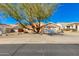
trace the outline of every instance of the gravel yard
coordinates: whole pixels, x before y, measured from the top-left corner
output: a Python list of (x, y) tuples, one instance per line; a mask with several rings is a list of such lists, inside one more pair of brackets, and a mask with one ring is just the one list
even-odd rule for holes
[(0, 36), (0, 44), (40, 44), (38, 43), (45, 44), (79, 44), (79, 33), (75, 32), (66, 32), (62, 35), (63, 34), (57, 34), (59, 35), (56, 34), (52, 35), (42, 34), (44, 35), (36, 34), (30, 34), (32, 33), (26, 34), (28, 33), (20, 35), (16, 34), (18, 33), (12, 33), (7, 35), (9, 36)]

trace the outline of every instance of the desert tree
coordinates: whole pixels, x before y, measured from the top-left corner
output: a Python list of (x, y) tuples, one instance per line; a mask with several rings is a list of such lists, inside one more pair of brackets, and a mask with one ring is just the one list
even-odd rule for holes
[[(40, 25), (42, 20), (48, 17), (52, 14), (52, 11), (53, 13), (55, 9), (57, 4), (53, 3), (48, 4), (50, 3), (43, 4), (45, 3), (20, 3), (22, 4), (18, 3), (20, 4), (13, 3), (15, 4), (9, 3), (10, 4), (5, 3), (1, 3), (3, 4), (0, 4), (0, 11), (4, 12), (6, 16), (10, 16), (14, 18), (15, 18), (15, 20), (19, 22), (20, 25), (21, 23), (22, 27), (27, 28), (26, 25), (29, 25), (27, 24), (31, 25), (36, 22), (37, 23), (38, 23), (36, 27), (32, 26), (32, 27), (35, 32), (39, 33), (39, 32), (41, 28), (41, 26)], [(35, 31), (35, 30), (36, 30), (37, 31)]]

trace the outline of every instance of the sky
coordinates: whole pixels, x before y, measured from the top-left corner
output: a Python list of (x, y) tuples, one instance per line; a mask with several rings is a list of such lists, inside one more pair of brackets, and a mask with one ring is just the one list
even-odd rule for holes
[(74, 3), (70, 4), (72, 3), (68, 4), (69, 3), (65, 4), (67, 3), (63, 4), (59, 4), (56, 11), (55, 10), (54, 16), (53, 14), (50, 18), (50, 20), (57, 23), (58, 22), (79, 22), (79, 2), (78, 4)]
[[(50, 22), (56, 23), (65, 22), (79, 22), (79, 3), (65, 3), (61, 4), (58, 4), (58, 5), (55, 11), (51, 13), (53, 14), (47, 18), (46, 19)], [(0, 15), (0, 21), (5, 24), (16, 24), (17, 23), (16, 20), (11, 17), (5, 18), (2, 17), (2, 15)]]

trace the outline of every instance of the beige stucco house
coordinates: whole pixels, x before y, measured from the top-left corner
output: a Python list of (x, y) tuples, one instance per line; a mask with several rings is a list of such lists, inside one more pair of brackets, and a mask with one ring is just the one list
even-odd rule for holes
[(59, 23), (62, 24), (64, 30), (71, 31), (79, 31), (79, 23), (75, 22), (72, 22), (68, 23)]

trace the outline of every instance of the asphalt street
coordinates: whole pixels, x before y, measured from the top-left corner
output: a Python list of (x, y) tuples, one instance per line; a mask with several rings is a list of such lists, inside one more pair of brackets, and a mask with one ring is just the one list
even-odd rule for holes
[(79, 45), (75, 44), (70, 44), (72, 45), (68, 44), (0, 44), (0, 56), (79, 56)]

